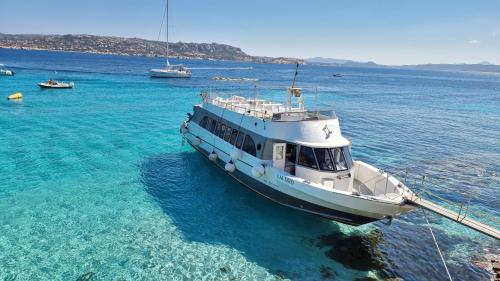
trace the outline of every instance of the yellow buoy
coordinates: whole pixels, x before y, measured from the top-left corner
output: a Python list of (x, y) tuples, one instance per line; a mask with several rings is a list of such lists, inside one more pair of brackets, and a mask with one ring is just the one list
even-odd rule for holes
[(23, 97), (22, 93), (18, 92), (14, 93), (8, 96), (8, 99), (11, 100), (18, 99), (22, 99)]

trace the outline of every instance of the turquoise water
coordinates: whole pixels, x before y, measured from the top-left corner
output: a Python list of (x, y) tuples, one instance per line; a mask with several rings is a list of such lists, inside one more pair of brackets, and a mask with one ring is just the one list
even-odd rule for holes
[[(332, 222), (277, 205), (240, 186), (187, 146), (183, 146), (177, 128), (198, 98), (199, 91), (209, 86), (213, 89), (246, 88), (253, 94), (252, 86), (211, 81), (212, 76), (259, 77), (258, 95), (284, 100), (284, 93), (277, 90), (277, 86), (288, 85), (294, 72), (293, 66), (269, 65), (229, 62), (184, 61), (190, 66), (199, 68), (191, 80), (158, 80), (147, 77), (148, 68), (161, 65), (160, 59), (45, 52), (0, 50), (0, 62), (15, 67), (16, 76), (0, 78), (0, 280), (171, 280), (352, 280), (365, 277), (380, 279), (398, 277), (408, 280), (444, 280), (446, 276), (421, 212), (417, 211), (395, 219), (390, 227), (380, 222), (356, 228)], [(353, 139), (353, 157), (391, 171), (401, 171), (407, 168), (415, 175), (430, 174), (437, 184), (427, 187), (445, 198), (461, 201), (468, 200), (460, 194), (472, 194), (472, 209), (500, 218), (500, 163), (500, 76), (490, 74), (302, 66), (298, 78), (299, 85), (311, 88), (305, 98), (309, 108), (333, 108), (339, 117), (345, 135)], [(472, 263), (484, 253), (500, 253), (500, 243), (444, 219), (428, 214), (455, 280), (487, 280), (488, 274)], [(40, 90), (35, 84), (49, 78), (76, 82), (75, 90)], [(4, 97), (15, 91), (24, 93), (23, 101), (7, 101)], [(330, 77), (337, 72), (345, 74), (342, 78)], [(244, 66), (253, 70), (227, 69)]]

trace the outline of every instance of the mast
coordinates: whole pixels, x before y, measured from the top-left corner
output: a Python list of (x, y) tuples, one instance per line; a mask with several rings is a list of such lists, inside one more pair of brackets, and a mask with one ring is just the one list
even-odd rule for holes
[(167, 62), (167, 66), (170, 66), (169, 59), (169, 0), (167, 0), (166, 11), (166, 44), (167, 48), (166, 53)]

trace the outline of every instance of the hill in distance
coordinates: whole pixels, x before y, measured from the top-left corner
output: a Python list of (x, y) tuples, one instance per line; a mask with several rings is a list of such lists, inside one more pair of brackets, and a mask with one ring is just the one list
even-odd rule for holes
[[(0, 33), (0, 48), (38, 50), (67, 51), (82, 52), (104, 54), (111, 54), (135, 56), (145, 56), (162, 57), (166, 55), (166, 42), (148, 40), (137, 38), (127, 38), (108, 36), (82, 35), (40, 35), (18, 34), (4, 34)], [(192, 43), (178, 42), (176, 43), (169, 43), (169, 53), (171, 57), (195, 59), (216, 60), (228, 60), (249, 61), (265, 63), (278, 63), (282, 64), (293, 63), (303, 63), (303, 60), (292, 58), (278, 58), (258, 56), (252, 56), (245, 53), (240, 48), (224, 44), (212, 43)]]
[(318, 57), (313, 57), (305, 60), (308, 64), (323, 65), (339, 66), (348, 67), (366, 67), (389, 68), (408, 69), (425, 70), (448, 71), (459, 71), (482, 72), (500, 72), (500, 65), (496, 65), (485, 61), (475, 64), (467, 64), (463, 63), (459, 64), (428, 64), (408, 65), (404, 65), (392, 66), (379, 64), (372, 62), (359, 62), (350, 60)]

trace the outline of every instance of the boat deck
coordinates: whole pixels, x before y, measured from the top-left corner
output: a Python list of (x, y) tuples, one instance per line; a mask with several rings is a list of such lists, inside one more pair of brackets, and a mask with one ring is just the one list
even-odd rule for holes
[(281, 103), (276, 103), (268, 100), (258, 99), (249, 99), (239, 96), (232, 96), (226, 99), (219, 97), (214, 98), (209, 102), (214, 105), (231, 111), (250, 116), (254, 116), (261, 119), (270, 119), (273, 121), (299, 121), (322, 120), (328, 120), (337, 118), (333, 111), (307, 111), (303, 108), (297, 107), (289, 107)]

